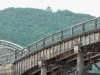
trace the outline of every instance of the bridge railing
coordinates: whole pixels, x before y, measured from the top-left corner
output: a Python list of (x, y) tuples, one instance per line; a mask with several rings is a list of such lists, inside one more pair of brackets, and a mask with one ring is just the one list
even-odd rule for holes
[[(27, 46), (19, 51), (16, 52), (16, 58), (18, 56), (17, 53), (21, 52), (22, 56), (23, 56), (31, 52), (44, 47), (53, 43), (60, 41), (69, 37), (75, 35), (86, 32), (87, 31), (94, 30), (92, 29), (100, 28), (100, 17), (97, 17), (99, 18), (95, 18), (84, 22), (78, 24), (65, 29), (59, 31), (51, 35), (41, 39)], [(28, 50), (28, 52), (25, 52), (25, 50)]]
[[(15, 53), (5, 54), (4, 56), (15, 55), (15, 59), (16, 57), (16, 55), (15, 54), (17, 51), (17, 56), (19, 59), (22, 55), (21, 51), (18, 51), (23, 49), (23, 47), (21, 47), (21, 46), (16, 44), (9, 41), (4, 40), (0, 40), (0, 47), (4, 46), (3, 47), (16, 51), (15, 52)], [(27, 53), (28, 52), (25, 48), (24, 51), (24, 53)], [(2, 56), (0, 55), (0, 57), (4, 57)]]
[(15, 50), (20, 50), (24, 48), (14, 43), (8, 41), (2, 40), (0, 40), (0, 45), (2, 46), (6, 46)]

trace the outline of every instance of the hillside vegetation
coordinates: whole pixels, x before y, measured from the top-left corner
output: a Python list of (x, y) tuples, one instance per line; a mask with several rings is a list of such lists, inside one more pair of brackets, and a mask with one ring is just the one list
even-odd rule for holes
[[(67, 10), (62, 10), (64, 11), (59, 10), (56, 12), (52, 12), (52, 10), (49, 11), (40, 9), (26, 8), (15, 8), (11, 7), (13, 8), (9, 8), (2, 10), (0, 10), (0, 40), (5, 40), (13, 42), (18, 44), (22, 46), (26, 46), (44, 37), (49, 35), (62, 29), (65, 28), (69, 27), (83, 21), (88, 20), (92, 18), (93, 18), (95, 17), (87, 14), (81, 14), (72, 12)], [(93, 65), (93, 70), (90, 72), (99, 72), (94, 66), (93, 64), (92, 67)], [(100, 64), (100, 63), (98, 64), (99, 66)]]
[(37, 40), (39, 40), (39, 39), (49, 35), (55, 32), (64, 28), (66, 28), (76, 24), (83, 21), (93, 18), (93, 16), (86, 14), (73, 13), (73, 12), (66, 10), (62, 10), (64, 11), (59, 10), (56, 12), (48, 11), (40, 9), (26, 8), (15, 8), (11, 7), (13, 8), (8, 8), (0, 11), (0, 39), (3, 40), (7, 40), (18, 44), (22, 46), (26, 46), (32, 43)]

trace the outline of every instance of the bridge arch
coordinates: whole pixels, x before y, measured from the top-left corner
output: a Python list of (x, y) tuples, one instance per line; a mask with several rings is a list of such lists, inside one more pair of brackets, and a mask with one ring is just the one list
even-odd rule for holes
[[(0, 40), (0, 65), (1, 65), (5, 66), (6, 65), (14, 62), (15, 58), (15, 51), (18, 50), (22, 49), (23, 47), (17, 44), (13, 43), (9, 41), (4, 40)], [(17, 54), (22, 55), (20, 53)]]
[(23, 47), (17, 44), (13, 43), (9, 41), (4, 40), (0, 40), (0, 44), (1, 46), (5, 46), (10, 48), (14, 50), (19, 50), (23, 48)]

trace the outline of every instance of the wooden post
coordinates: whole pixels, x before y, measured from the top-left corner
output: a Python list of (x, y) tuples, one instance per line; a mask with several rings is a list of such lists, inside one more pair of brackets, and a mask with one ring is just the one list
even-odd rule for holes
[(52, 35), (52, 42), (54, 42), (54, 35)]
[(42, 61), (41, 71), (41, 75), (47, 75), (47, 67), (45, 63), (43, 62)]
[(95, 19), (95, 28), (97, 28), (97, 19)]
[(71, 27), (71, 35), (73, 35), (73, 27)]
[(52, 74), (50, 75), (56, 75), (56, 72), (52, 71), (51, 70)]
[(61, 31), (61, 40), (63, 40), (63, 31)]
[(82, 32), (84, 32), (85, 28), (85, 23), (83, 23), (82, 28)]
[(78, 75), (83, 75), (83, 71), (84, 63), (84, 51), (79, 51), (79, 53), (77, 55), (77, 69)]
[(30, 45), (28, 48), (28, 52), (30, 52)]
[[(84, 68), (84, 73), (88, 73), (88, 70), (89, 68), (85, 69)], [(89, 65), (87, 64), (88, 62), (87, 60), (86, 64), (83, 65), (86, 67)]]
[(68, 75), (68, 68), (69, 67), (65, 66), (63, 68), (63, 75)]
[(41, 70), (41, 75), (46, 75), (47, 71), (46, 66), (44, 65), (42, 65)]
[(76, 70), (74, 74), (77, 75), (78, 75), (78, 72)]
[(43, 40), (43, 48), (45, 45), (45, 37)]
[(13, 51), (15, 52), (15, 61), (17, 58), (17, 52), (18, 50)]

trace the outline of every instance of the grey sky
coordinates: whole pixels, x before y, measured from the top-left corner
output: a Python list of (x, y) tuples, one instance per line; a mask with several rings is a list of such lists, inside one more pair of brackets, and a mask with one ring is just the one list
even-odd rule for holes
[(49, 6), (55, 11), (59, 9), (64, 10), (65, 9), (78, 13), (84, 13), (92, 15), (97, 17), (100, 16), (100, 9), (99, 11), (100, 5), (100, 0), (1, 0), (0, 3), (0, 10), (2, 10), (9, 7), (21, 7), (26, 8), (24, 7), (35, 8), (46, 9), (47, 6)]

